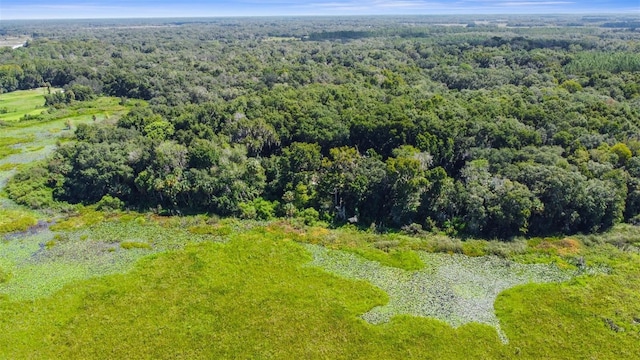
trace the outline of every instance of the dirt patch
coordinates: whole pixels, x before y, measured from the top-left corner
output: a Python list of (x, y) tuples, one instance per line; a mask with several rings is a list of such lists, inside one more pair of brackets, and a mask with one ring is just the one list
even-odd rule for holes
[(30, 40), (30, 37), (26, 36), (7, 36), (5, 37), (0, 37), (0, 47), (11, 47), (15, 49), (16, 48), (24, 46), (25, 43)]

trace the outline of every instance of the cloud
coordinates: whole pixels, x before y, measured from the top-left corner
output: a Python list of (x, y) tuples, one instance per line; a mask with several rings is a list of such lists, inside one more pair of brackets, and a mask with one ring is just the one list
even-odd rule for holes
[(500, 5), (505, 6), (540, 6), (557, 5), (561, 5), (574, 4), (574, 2), (562, 1), (507, 1), (509, 2), (504, 2), (500, 3)]

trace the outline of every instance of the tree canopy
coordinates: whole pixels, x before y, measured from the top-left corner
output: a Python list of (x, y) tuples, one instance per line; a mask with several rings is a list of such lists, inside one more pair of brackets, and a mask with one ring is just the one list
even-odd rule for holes
[[(400, 228), (413, 223), (462, 235), (507, 239), (517, 236), (602, 231), (621, 221), (638, 221), (640, 209), (640, 33), (590, 23), (583, 27), (500, 27), (496, 26), (442, 27), (431, 17), (385, 18), (357, 18), (350, 22), (326, 19), (215, 19), (174, 24), (164, 19), (154, 26), (132, 26), (132, 19), (113, 24), (97, 22), (94, 26), (16, 23), (4, 26), (6, 32), (31, 32), (34, 38), (24, 48), (0, 50), (0, 92), (51, 85), (65, 89), (46, 96), (47, 105), (59, 107), (103, 95), (146, 100), (116, 122), (78, 126), (75, 141), (62, 144), (40, 172), (38, 188), (47, 187), (58, 200), (91, 204), (106, 197), (117, 198), (130, 207), (206, 212), (252, 218), (301, 215), (335, 221)], [(8, 191), (18, 202), (25, 197), (19, 182), (30, 177), (15, 177)]]

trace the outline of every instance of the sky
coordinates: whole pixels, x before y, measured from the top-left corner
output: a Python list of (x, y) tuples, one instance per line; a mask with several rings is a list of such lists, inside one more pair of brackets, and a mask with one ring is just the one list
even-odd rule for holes
[(425, 0), (302, 0), (298, 1), (286, 0), (268, 0), (264, 1), (248, 0), (198, 0), (194, 1), (166, 0), (96, 0), (90, 1), (68, 0), (0, 0), (0, 21), (12, 19), (66, 19), (89, 18), (138, 18), (161, 17), (215, 17), (238, 16), (281, 16), (304, 15), (343, 15), (456, 14), (533, 14), (556, 13), (631, 13), (640, 16), (640, 0)]

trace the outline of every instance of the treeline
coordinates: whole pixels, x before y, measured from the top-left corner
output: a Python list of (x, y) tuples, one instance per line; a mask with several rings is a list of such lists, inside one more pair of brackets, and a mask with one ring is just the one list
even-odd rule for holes
[(0, 72), (0, 84), (7, 91), (41, 82), (65, 88), (65, 92), (47, 96), (48, 104), (63, 107), (67, 102), (87, 100), (102, 94), (148, 100), (148, 106), (137, 106), (115, 124), (82, 125), (76, 129), (76, 142), (62, 144), (42, 169), (19, 174), (7, 187), (15, 200), (34, 206), (51, 206), (45, 197), (71, 202), (178, 212), (208, 212), (228, 216), (268, 219), (275, 216), (300, 216), (310, 223), (319, 220), (411, 229), (442, 230), (452, 234), (509, 239), (514, 236), (603, 231), (619, 221), (640, 221), (640, 73), (636, 68), (638, 39), (596, 28), (528, 29), (476, 29), (430, 28), (428, 37), (372, 36), (344, 41), (343, 34), (396, 32), (395, 27), (377, 29), (361, 19), (355, 25), (313, 19), (313, 33), (341, 36), (340, 41), (302, 41), (269, 35), (277, 33), (303, 38), (305, 29), (297, 22), (248, 21), (246, 29), (239, 23), (184, 25), (165, 28), (62, 30), (57, 40), (38, 38), (23, 49), (0, 52), (6, 72)]

